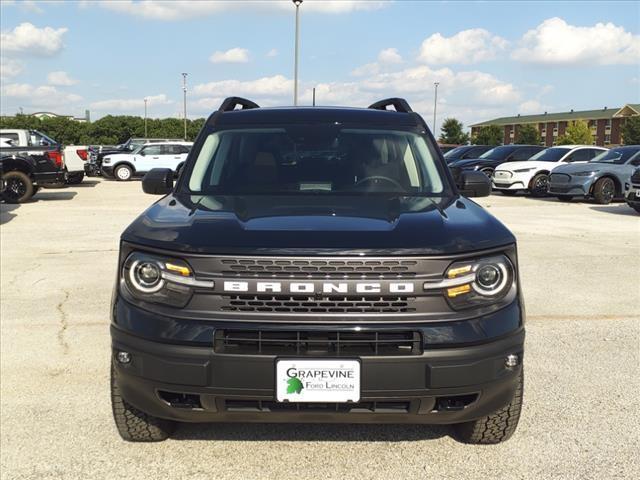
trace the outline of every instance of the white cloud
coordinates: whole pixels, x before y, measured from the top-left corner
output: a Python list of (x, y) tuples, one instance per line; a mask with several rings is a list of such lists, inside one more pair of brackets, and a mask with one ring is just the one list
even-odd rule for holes
[[(109, 112), (115, 111), (128, 112), (142, 112), (144, 109), (144, 98), (137, 98), (135, 99), (113, 99), (94, 102), (90, 104), (90, 108), (94, 110)], [(169, 105), (175, 103), (164, 94), (157, 94), (159, 95), (147, 96), (147, 105), (148, 109), (155, 107)]]
[(402, 63), (402, 58), (397, 49), (395, 48), (387, 48), (379, 52), (378, 57), (378, 62), (384, 64), (395, 64)]
[(226, 51), (217, 51), (212, 54), (208, 59), (213, 63), (247, 63), (249, 60), (249, 50), (235, 47)]
[(424, 63), (433, 64), (470, 64), (493, 59), (507, 47), (508, 43), (504, 38), (494, 35), (484, 29), (477, 28), (462, 31), (450, 37), (444, 37), (439, 33), (435, 33), (423, 41), (418, 59)]
[(78, 83), (78, 81), (72, 78), (64, 71), (56, 71), (50, 72), (47, 76), (47, 81), (49, 85), (62, 86), (70, 86), (74, 85)]
[(581, 27), (571, 25), (561, 18), (555, 17), (546, 20), (535, 28), (526, 32), (521, 39), (520, 46), (512, 54), (513, 59), (528, 62), (547, 64), (638, 64), (640, 57), (640, 35), (635, 35), (612, 23), (598, 23), (591, 27)]
[(529, 100), (520, 104), (517, 111), (521, 114), (536, 114), (548, 110), (548, 107), (544, 105), (538, 100)]
[(55, 54), (63, 48), (63, 36), (69, 30), (66, 28), (55, 29), (50, 27), (39, 28), (30, 23), (26, 22), (20, 24), (12, 30), (0, 33), (0, 47), (4, 53), (11, 52), (30, 54), (38, 56), (50, 56)]
[(42, 86), (34, 86), (30, 84), (25, 84), (13, 83), (4, 85), (0, 91), (3, 97), (14, 99), (27, 99), (31, 105), (39, 108), (54, 107), (63, 107), (67, 108), (71, 104), (76, 103), (82, 100), (81, 96), (74, 94), (65, 93), (60, 91), (53, 86), (46, 85)]
[(380, 51), (378, 54), (376, 62), (366, 64), (356, 68), (351, 73), (352, 76), (369, 76), (377, 74), (384, 69), (396, 64), (402, 63), (403, 60), (396, 48), (388, 48)]
[(0, 79), (4, 81), (5, 80), (16, 76), (20, 74), (24, 69), (22, 64), (18, 61), (6, 58), (2, 58), (0, 61)]
[(227, 96), (238, 95), (251, 97), (256, 96), (263, 97), (280, 97), (293, 94), (293, 81), (282, 75), (276, 75), (269, 77), (264, 77), (254, 80), (245, 81), (235, 80), (225, 80), (195, 85), (192, 93), (196, 96), (213, 96), (219, 98), (223, 98)]
[(269, 51), (266, 55), (268, 57), (276, 57), (278, 54), (279, 53), (277, 49), (274, 48), (270, 50)]
[[(99, 4), (105, 8), (122, 13), (133, 15), (149, 19), (168, 21), (189, 19), (218, 14), (230, 11), (263, 11), (292, 12), (294, 6), (288, 1), (269, 1), (257, 0), (241, 2), (237, 1), (205, 0), (188, 2), (182, 1), (154, 0), (121, 0), (119, 1), (103, 1)], [(328, 0), (305, 0), (300, 12), (311, 12), (333, 14), (347, 13), (360, 10), (373, 10), (381, 8), (387, 5), (388, 1)]]

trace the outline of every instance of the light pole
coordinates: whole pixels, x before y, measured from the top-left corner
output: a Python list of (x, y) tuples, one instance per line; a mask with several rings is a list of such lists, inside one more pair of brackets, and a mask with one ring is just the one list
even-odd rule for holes
[(144, 133), (146, 139), (147, 137), (147, 104), (148, 100), (145, 96), (144, 101)]
[(299, 8), (303, 1), (304, 0), (292, 0), (296, 8), (295, 25), (295, 49), (294, 72), (294, 106), (298, 106), (298, 75), (299, 53)]
[(439, 83), (440, 82), (434, 82), (435, 90), (434, 102), (433, 123), (433, 133), (434, 137), (437, 137), (436, 130), (436, 122), (437, 102), (437, 94)]
[(187, 93), (186, 80), (188, 73), (182, 73), (183, 81), (183, 91), (184, 121), (184, 139), (186, 142), (187, 138), (187, 116), (186, 95)]

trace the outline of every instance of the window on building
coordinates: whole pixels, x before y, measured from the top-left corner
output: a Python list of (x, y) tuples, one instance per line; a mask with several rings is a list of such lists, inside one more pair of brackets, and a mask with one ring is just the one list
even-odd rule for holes
[(611, 135), (609, 134), (605, 134), (604, 139), (604, 143), (606, 144), (610, 144), (611, 142)]

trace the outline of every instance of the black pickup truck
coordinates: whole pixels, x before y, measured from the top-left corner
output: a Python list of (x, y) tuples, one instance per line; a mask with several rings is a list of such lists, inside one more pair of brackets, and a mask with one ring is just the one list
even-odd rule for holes
[(469, 197), (490, 195), (490, 180), (481, 172), (461, 171), (456, 184), (424, 120), (402, 98), (383, 100), (365, 108), (262, 108), (250, 101), (232, 96), (210, 116), (199, 135), (175, 186), (171, 169), (153, 169), (142, 180), (144, 192), (164, 195), (126, 229), (121, 238), (117, 278), (111, 306), (112, 368), (111, 397), (115, 422), (121, 436), (128, 441), (165, 440), (178, 422), (308, 422), (454, 424), (458, 438), (468, 443), (498, 443), (511, 437), (519, 421), (523, 393), (524, 307), (519, 280), (516, 241), (511, 232)]
[(0, 144), (0, 173), (2, 177), (3, 185), (2, 199), (8, 203), (22, 203), (27, 201), (43, 186), (61, 183), (65, 181), (65, 174), (61, 146), (57, 144), (39, 146), (19, 147), (12, 146), (10, 142), (6, 141)]

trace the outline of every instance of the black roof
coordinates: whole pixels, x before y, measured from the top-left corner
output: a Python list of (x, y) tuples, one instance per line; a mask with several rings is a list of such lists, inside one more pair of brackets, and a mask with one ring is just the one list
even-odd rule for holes
[(357, 124), (382, 125), (395, 125), (416, 126), (420, 124), (416, 114), (363, 108), (335, 107), (278, 107), (276, 108), (258, 108), (223, 112), (215, 121), (216, 125), (225, 126), (247, 124), (316, 123), (329, 123), (333, 122)]

